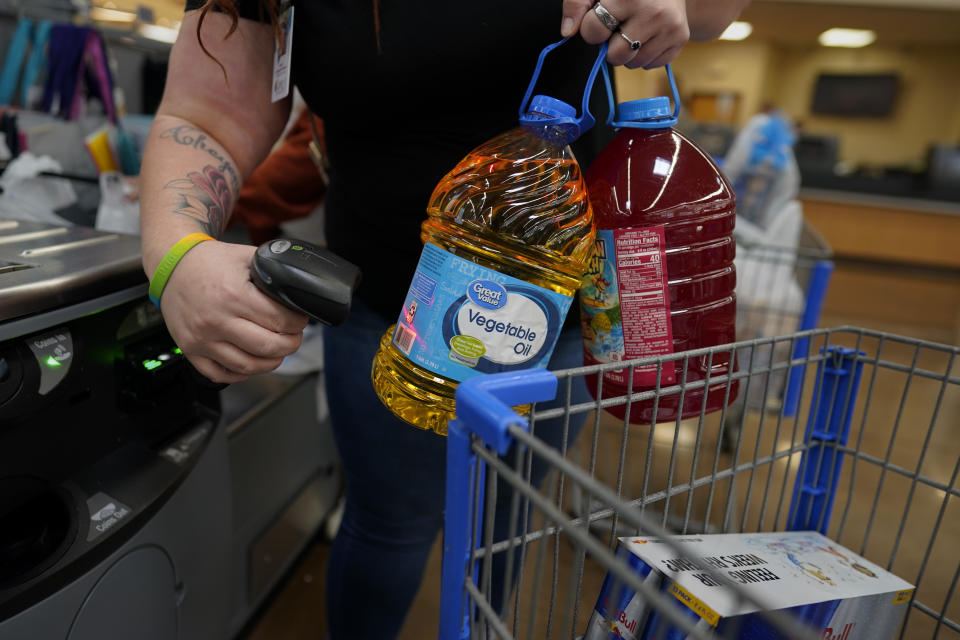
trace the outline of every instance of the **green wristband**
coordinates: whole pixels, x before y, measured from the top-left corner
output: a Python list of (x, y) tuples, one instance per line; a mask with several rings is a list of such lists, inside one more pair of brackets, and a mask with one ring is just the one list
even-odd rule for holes
[(158, 266), (150, 282), (148, 295), (150, 299), (159, 309), (161, 296), (169, 278), (182, 257), (199, 242), (215, 240), (210, 236), (203, 233), (192, 233), (179, 240), (166, 254)]

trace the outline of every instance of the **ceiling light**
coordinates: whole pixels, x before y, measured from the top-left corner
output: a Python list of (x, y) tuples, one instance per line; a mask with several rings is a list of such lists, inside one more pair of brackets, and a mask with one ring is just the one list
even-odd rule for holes
[(749, 22), (735, 21), (730, 24), (719, 37), (719, 39), (724, 40), (737, 41), (745, 39), (752, 33), (753, 27)]
[(176, 41), (179, 28), (179, 23), (175, 23), (176, 28), (171, 27), (167, 27), (151, 24), (142, 24), (138, 29), (139, 34), (146, 38), (162, 42), (172, 44)]
[(103, 7), (91, 7), (89, 15), (90, 19), (99, 22), (108, 22), (131, 23), (135, 21), (137, 16), (132, 12)]
[(869, 30), (841, 28), (832, 28), (821, 33), (818, 39), (821, 45), (831, 47), (844, 47), (855, 48), (867, 46), (875, 41), (876, 37), (876, 32)]

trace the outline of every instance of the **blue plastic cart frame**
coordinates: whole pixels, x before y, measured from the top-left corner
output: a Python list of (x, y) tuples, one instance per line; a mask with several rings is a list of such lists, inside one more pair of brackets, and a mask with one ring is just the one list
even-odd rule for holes
[[(805, 298), (805, 303), (799, 324), (796, 330), (800, 332), (816, 328), (819, 322), (830, 279), (834, 268), (833, 261), (823, 259), (817, 261), (812, 268)], [(804, 365), (797, 365), (789, 371), (784, 395), (785, 415), (791, 416), (795, 414), (798, 408), (802, 380), (805, 370)], [(809, 337), (801, 337), (794, 344), (793, 359), (803, 358), (809, 347)]]

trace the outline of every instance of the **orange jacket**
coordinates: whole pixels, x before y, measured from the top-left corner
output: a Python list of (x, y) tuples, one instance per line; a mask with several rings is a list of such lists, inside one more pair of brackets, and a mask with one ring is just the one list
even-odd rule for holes
[[(243, 185), (230, 224), (242, 224), (247, 230), (252, 243), (260, 244), (278, 236), (280, 224), (284, 221), (306, 217), (321, 203), (326, 191), (326, 184), (311, 157), (309, 150), (312, 134), (308, 118), (313, 117), (308, 108), (303, 108), (279, 147), (271, 153), (263, 163), (252, 172)], [(316, 119), (320, 146), (324, 153), (322, 121)]]

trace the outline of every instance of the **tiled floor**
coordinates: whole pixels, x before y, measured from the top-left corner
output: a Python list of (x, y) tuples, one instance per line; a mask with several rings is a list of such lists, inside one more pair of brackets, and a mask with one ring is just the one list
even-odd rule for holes
[[(920, 579), (917, 599), (954, 620), (960, 619), (960, 585), (956, 584), (960, 561), (960, 506), (957, 471), (960, 436), (960, 387), (955, 383), (945, 388), (941, 378), (951, 365), (953, 378), (960, 376), (960, 364), (923, 350), (915, 360), (916, 351), (910, 345), (869, 343), (864, 350), (881, 348), (884, 362), (904, 363), (906, 371), (885, 367), (865, 375), (861, 388), (871, 393), (855, 414), (850, 438), (868, 458), (844, 466), (830, 529), (831, 538), (911, 581)], [(787, 467), (799, 465), (799, 456), (787, 456), (754, 472), (738, 474), (732, 492), (729, 482), (719, 482), (712, 497), (706, 487), (694, 491), (688, 510), (687, 495), (678, 496), (671, 502), (669, 524), (678, 529), (686, 522), (692, 531), (702, 530), (704, 521), (720, 527), (726, 515), (728, 526), (770, 530), (783, 522), (790, 497), (782, 494)], [(673, 485), (710, 472), (716, 453), (717, 424), (684, 421), (678, 431), (673, 424), (659, 425), (652, 435), (647, 427), (631, 428), (627, 442), (628, 470), (622, 494), (636, 497), (642, 494), (643, 470), (650, 442), (653, 446), (646, 493), (665, 487), (672, 472)], [(321, 542), (312, 547), (246, 640), (292, 640), (323, 637), (324, 618), (323, 580), (329, 547)], [(603, 577), (603, 571), (587, 562), (579, 590), (580, 600), (567, 600), (567, 591), (557, 591), (552, 611), (550, 587), (542, 588), (535, 599), (531, 591), (533, 578), (520, 585), (519, 628), (524, 631), (532, 615), (535, 630), (530, 638), (570, 638), (570, 627), (582, 633)], [(803, 431), (805, 417), (776, 426), (776, 414), (749, 413), (744, 421), (738, 463), (788, 447), (797, 423)], [(423, 583), (399, 640), (428, 640), (435, 637), (439, 610), (440, 544), (435, 544)], [(558, 583), (565, 586), (574, 555), (569, 545), (547, 542), (529, 547), (531, 559), (542, 546), (548, 559), (543, 565), (544, 585), (553, 582), (552, 554), (558, 558)], [(597, 458), (602, 461), (617, 460), (623, 438), (623, 426), (620, 420), (603, 418), (596, 425)], [(937, 621), (913, 608), (907, 638), (917, 640), (933, 637)], [(922, 325), (873, 326), (912, 337), (944, 341), (945, 331)], [(869, 310), (855, 315), (832, 315), (825, 313), (822, 325), (871, 324)], [(593, 434), (588, 427), (569, 455), (586, 461)], [(617, 464), (599, 464), (596, 477), (611, 487), (616, 483)], [(952, 499), (942, 489), (913, 481), (912, 471), (952, 489)], [(938, 638), (960, 638), (960, 633), (941, 627)], [(720, 467), (731, 464), (731, 453), (720, 453)], [(524, 565), (524, 574), (534, 577), (537, 564)], [(897, 467), (885, 471), (880, 463), (886, 460)], [(550, 620), (551, 635), (546, 635), (545, 621)], [(923, 372), (939, 372), (940, 380)]]

